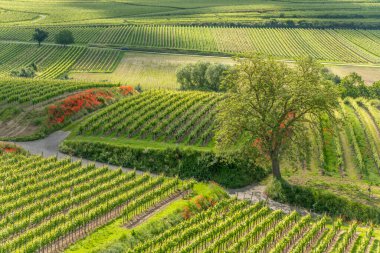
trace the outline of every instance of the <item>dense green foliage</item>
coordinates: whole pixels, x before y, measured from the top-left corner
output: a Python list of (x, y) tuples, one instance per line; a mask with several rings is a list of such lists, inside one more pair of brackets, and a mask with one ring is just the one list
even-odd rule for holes
[(55, 35), (55, 42), (64, 46), (75, 43), (74, 42), (74, 37), (71, 31), (69, 30), (63, 30), (59, 32)]
[(293, 68), (272, 59), (267, 59), (259, 55), (252, 55), (242, 59), (237, 59), (237, 64), (232, 67), (225, 80), (229, 92), (225, 100), (220, 103), (218, 108), (219, 112), (217, 116), (217, 149), (222, 151), (231, 150), (241, 152), (253, 159), (261, 158), (261, 160), (270, 159), (274, 177), (281, 178), (280, 162), (285, 159), (289, 160), (291, 156), (285, 157), (288, 153), (298, 149), (291, 143), (300, 143), (307, 138), (308, 134), (305, 130), (305, 124), (316, 122), (321, 115), (327, 115), (333, 120), (339, 94), (331, 82), (325, 81), (320, 74), (320, 66), (310, 58), (299, 60)]
[(34, 64), (31, 65), (27, 67), (16, 70), (12, 70), (11, 72), (11, 76), (14, 77), (23, 77), (30, 78), (35, 77), (36, 73), (36, 72), (38, 69), (36, 65)]
[(33, 34), (32, 39), (37, 42), (38, 42), (39, 45), (48, 38), (48, 35), (49, 33), (41, 29), (37, 28), (36, 28), (34, 33)]
[(351, 97), (355, 98), (362, 97), (376, 99), (380, 99), (380, 81), (375, 82), (371, 85), (366, 85), (363, 80), (361, 76), (360, 76), (356, 73), (351, 73), (351, 74), (341, 79), (338, 83), (338, 87), (340, 87), (342, 95), (342, 97)]
[(201, 90), (220, 91), (224, 89), (220, 86), (225, 76), (225, 74), (229, 67), (225, 65), (221, 64), (214, 64), (207, 62), (199, 62), (194, 64), (188, 64), (180, 67), (176, 72), (177, 80), (181, 85), (181, 90)]
[(261, 179), (267, 175), (267, 171), (255, 165), (251, 160), (238, 156), (232, 156), (228, 159), (222, 156), (218, 156), (213, 151), (199, 151), (189, 148), (184, 149), (178, 148), (172, 148), (160, 149), (136, 147), (126, 145), (110, 144), (94, 141), (84, 141), (66, 140), (61, 144), (60, 148), (62, 152), (81, 157), (85, 157), (92, 160), (118, 165), (129, 168), (133, 168), (158, 174), (163, 173), (170, 176), (178, 176), (182, 178), (193, 178), (204, 181), (212, 180), (230, 188), (236, 188), (244, 186)]
[(272, 199), (282, 202), (291, 204), (309, 209), (311, 211), (318, 213), (325, 213), (332, 216), (341, 217), (347, 220), (356, 220), (364, 222), (371, 222), (380, 223), (380, 209), (376, 207), (370, 207), (366, 205), (355, 202), (345, 197), (337, 195), (328, 191), (304, 186), (292, 185), (284, 181), (273, 180), (267, 188), (267, 192)]

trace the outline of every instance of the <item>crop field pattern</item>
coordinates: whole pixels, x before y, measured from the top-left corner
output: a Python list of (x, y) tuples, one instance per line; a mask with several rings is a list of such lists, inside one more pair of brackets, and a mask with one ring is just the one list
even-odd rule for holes
[(80, 130), (81, 134), (86, 136), (97, 135), (145, 139), (167, 142), (182, 143), (190, 145), (207, 145), (212, 141), (216, 111), (216, 104), (223, 99), (223, 95), (219, 94), (200, 92), (183, 92), (158, 90), (145, 92), (141, 95), (125, 99), (106, 108), (99, 113), (90, 118), (81, 126)]
[(102, 49), (92, 48), (88, 48), (74, 65), (71, 69), (71, 71), (78, 72), (113, 72), (119, 62), (121, 58), (122, 54), (120, 50)]
[[(226, 96), (221, 94), (209, 92), (187, 92), (156, 90), (151, 90), (138, 95), (126, 98), (104, 109), (90, 117), (80, 125), (78, 134), (84, 137), (110, 137), (140, 139), (197, 146), (213, 146), (214, 141), (215, 117), (217, 110), (217, 105)], [(380, 182), (380, 102), (376, 100), (356, 99), (347, 98), (341, 101), (337, 116), (346, 123), (335, 125), (327, 118), (321, 119), (319, 129), (312, 128), (313, 138), (309, 140), (311, 147), (305, 158), (309, 168), (332, 175), (349, 177), (376, 183)], [(350, 161), (343, 159), (348, 155), (354, 158)], [(354, 167), (354, 172), (347, 169)]]
[(165, 178), (160, 176), (152, 178), (148, 175), (138, 175), (134, 172), (124, 173), (120, 170), (112, 171), (105, 167), (97, 168), (91, 165), (84, 167), (78, 162), (73, 163), (68, 159), (59, 161), (55, 158), (42, 158), (38, 156), (10, 155), (2, 155), (0, 159), (0, 177), (3, 183), (0, 200), (1, 205), (0, 212), (0, 252), (4, 253), (15, 252), (35, 252), (39, 249), (58, 250), (64, 245), (66, 246), (96, 228), (113, 219), (121, 217), (127, 221), (150, 207), (156, 203), (161, 201), (178, 191), (184, 190), (190, 184), (175, 179)]
[(327, 227), (327, 219), (324, 217), (314, 222), (309, 214), (300, 218), (296, 211), (286, 215), (280, 211), (273, 211), (259, 203), (251, 205), (244, 201), (236, 201), (231, 199), (220, 202), (205, 212), (189, 219), (126, 252), (130, 252), (202, 252), (208, 253), (215, 252), (247, 252), (251, 253), (268, 252), (272, 253), (289, 252), (295, 253), (308, 252), (320, 253), (325, 252), (348, 252), (352, 249), (356, 252), (376, 252), (380, 243), (372, 238), (373, 228), (367, 229), (366, 233), (356, 234), (357, 224), (353, 222), (347, 230), (341, 230), (341, 220), (336, 221), (331, 227)]
[[(376, 30), (348, 30), (272, 28), (248, 28), (224, 27), (173, 25), (130, 25), (126, 26), (76, 27), (71, 28), (78, 44), (105, 45), (137, 49), (189, 51), (197, 52), (231, 54), (254, 52), (258, 52), (283, 59), (291, 59), (309, 55), (316, 59), (321, 60), (335, 62), (368, 63), (380, 63), (380, 33)], [(0, 37), (4, 40), (11, 40), (30, 41), (30, 35), (33, 29), (27, 28), (0, 28)], [(53, 35), (62, 28), (58, 27), (45, 27)]]
[(96, 83), (86, 83), (73, 81), (49, 80), (26, 80), (19, 78), (21, 79), (4, 79), (0, 80), (0, 104), (23, 103), (30, 104), (34, 104), (39, 103), (63, 94), (75, 91), (89, 88), (104, 87), (110, 87), (115, 85), (103, 83), (102, 84)]

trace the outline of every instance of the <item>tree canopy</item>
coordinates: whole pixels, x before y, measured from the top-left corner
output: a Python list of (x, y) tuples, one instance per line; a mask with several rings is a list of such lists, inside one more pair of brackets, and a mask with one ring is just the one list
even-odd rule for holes
[(63, 30), (56, 34), (55, 38), (55, 42), (58, 44), (64, 45), (64, 46), (75, 43), (74, 42), (74, 37), (71, 31), (67, 30)]
[(217, 117), (218, 129), (216, 134), (217, 148), (220, 152), (230, 150), (245, 152), (254, 159), (263, 158), (267, 161), (271, 161), (273, 175), (281, 179), (280, 160), (285, 154), (289, 154), (291, 144), (297, 144), (297, 140), (301, 140), (306, 136), (305, 126), (315, 121), (322, 115), (328, 115), (334, 118), (334, 111), (338, 102), (339, 93), (337, 87), (321, 77), (321, 67), (310, 57), (298, 61), (295, 67), (289, 67), (284, 63), (255, 54), (242, 58), (235, 58), (237, 64), (229, 70), (224, 82), (228, 90), (228, 96), (219, 106), (219, 113)]
[(207, 62), (199, 62), (194, 64), (188, 64), (181, 67), (177, 70), (177, 80), (181, 85), (181, 90), (204, 90), (219, 91), (222, 89), (220, 85), (222, 80), (225, 75), (225, 71), (229, 68), (227, 65), (219, 64), (215, 64)]
[(38, 28), (36, 28), (34, 33), (33, 34), (32, 38), (33, 40), (38, 42), (39, 46), (40, 46), (42, 42), (46, 40), (48, 37), (49, 32), (48, 34), (48, 32)]

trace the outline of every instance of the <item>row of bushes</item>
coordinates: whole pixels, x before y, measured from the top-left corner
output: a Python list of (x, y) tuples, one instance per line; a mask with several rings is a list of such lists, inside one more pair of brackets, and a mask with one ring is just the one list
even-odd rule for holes
[[(215, 22), (199, 22), (189, 23), (186, 25), (201, 26), (219, 26), (238, 27), (261, 28), (293, 28), (316, 29), (380, 29), (380, 23), (376, 22), (355, 22), (350, 20), (352, 17), (340, 21), (336, 19), (343, 19), (343, 17), (336, 17), (336, 18), (330, 17), (325, 20), (293, 20), (293, 18), (286, 18), (279, 17), (280, 19), (269, 18), (265, 20), (241, 22), (231, 22), (227, 21)], [(327, 19), (334, 19), (334, 21)], [(323, 18), (322, 16), (319, 18)]]
[(200, 151), (192, 149), (171, 148), (161, 149), (143, 148), (89, 141), (84, 141), (66, 140), (60, 146), (60, 150), (65, 153), (101, 162), (112, 164), (129, 168), (135, 168), (139, 170), (152, 172), (157, 174), (162, 173), (169, 176), (178, 176), (181, 178), (193, 178), (200, 181), (214, 181), (228, 188), (235, 188), (242, 187), (264, 178), (268, 173), (268, 171), (255, 165), (252, 161), (238, 156), (227, 159), (210, 151)]
[(269, 197), (277, 201), (303, 207), (317, 213), (325, 213), (329, 215), (337, 217), (337, 216), (341, 217), (345, 220), (357, 220), (363, 222), (371, 221), (378, 224), (380, 223), (380, 209), (375, 207), (370, 206), (355, 202), (345, 197), (339, 196), (328, 191), (304, 186), (292, 185), (285, 181), (273, 180), (267, 188), (267, 193)]

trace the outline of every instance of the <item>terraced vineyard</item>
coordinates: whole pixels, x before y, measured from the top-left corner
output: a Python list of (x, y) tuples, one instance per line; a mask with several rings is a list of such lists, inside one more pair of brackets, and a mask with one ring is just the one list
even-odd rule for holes
[(314, 220), (308, 215), (301, 217), (295, 212), (286, 215), (279, 210), (273, 211), (259, 203), (251, 205), (247, 202), (229, 199), (220, 202), (212, 208), (181, 223), (153, 238), (140, 244), (126, 252), (255, 252), (290, 252), (294, 253), (301, 252), (377, 252), (379, 248), (379, 241), (373, 239), (373, 229), (369, 228), (361, 233), (357, 233), (357, 224), (353, 222), (347, 230), (341, 230), (341, 220), (337, 220), (332, 226), (327, 226), (327, 217)]
[(74, 65), (71, 70), (75, 72), (113, 72), (120, 61), (122, 54), (120, 50), (103, 49), (93, 48), (88, 48)]
[(30, 103), (34, 104), (45, 101), (68, 92), (72, 92), (89, 88), (102, 87), (110, 87), (115, 85), (104, 83), (101, 84), (97, 83), (89, 83), (72, 81), (48, 80), (31, 80), (19, 79), (16, 78), (12, 79), (0, 79), (0, 104), (4, 104), (16, 102), (17, 103)]
[(165, 178), (160, 176), (152, 178), (148, 175), (138, 175), (134, 172), (124, 173), (120, 170), (112, 171), (105, 167), (97, 168), (91, 165), (84, 167), (78, 162), (73, 163), (68, 159), (59, 161), (55, 158), (42, 158), (38, 156), (30, 156), (6, 154), (0, 157), (0, 177), (3, 182), (2, 193), (0, 199), (1, 206), (0, 211), (0, 252), (4, 253), (13, 252), (35, 252), (39, 250), (46, 252), (55, 252), (82, 238), (95, 229), (114, 219), (121, 217), (127, 221), (179, 191), (189, 188), (192, 184), (175, 179)]
[(208, 145), (212, 140), (214, 125), (214, 119), (216, 112), (216, 104), (223, 99), (224, 95), (215, 93), (197, 92), (185, 92), (157, 90), (142, 93), (141, 95), (125, 99), (106, 108), (88, 119), (80, 128), (80, 134), (85, 135), (95, 135), (148, 139), (159, 141), (182, 143), (193, 145)]

